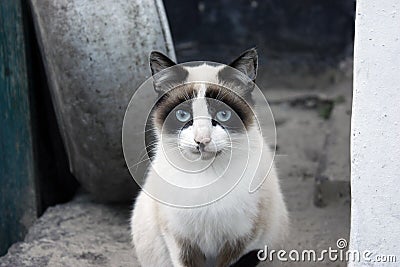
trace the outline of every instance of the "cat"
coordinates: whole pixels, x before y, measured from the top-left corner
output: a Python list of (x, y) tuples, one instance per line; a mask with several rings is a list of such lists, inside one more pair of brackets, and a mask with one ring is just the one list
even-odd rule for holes
[[(230, 266), (267, 245), (272, 248), (281, 244), (288, 232), (288, 214), (275, 169), (272, 162), (273, 156), (259, 129), (253, 107), (252, 93), (257, 72), (258, 64), (257, 50), (253, 48), (244, 52), (228, 66), (205, 63), (190, 66), (177, 64), (160, 52), (152, 52), (150, 56), (150, 67), (153, 75), (154, 87), (159, 96), (152, 113), (151, 120), (156, 136), (155, 154), (148, 171), (144, 185), (135, 202), (131, 219), (131, 231), (134, 248), (141, 267), (161, 267), (170, 266), (181, 267), (214, 266), (221, 267)], [(249, 193), (249, 185), (253, 177), (262, 178), (268, 176), (257, 191)], [(178, 186), (177, 188), (193, 188), (193, 191), (172, 191), (166, 189), (167, 182)], [(161, 201), (147, 192), (156, 192), (160, 198), (169, 201)], [(209, 184), (214, 185), (205, 190), (195, 190)], [(261, 165), (256, 159), (261, 154)], [(215, 197), (224, 192), (228, 192), (219, 198)], [(272, 168), (266, 162), (271, 162)]]

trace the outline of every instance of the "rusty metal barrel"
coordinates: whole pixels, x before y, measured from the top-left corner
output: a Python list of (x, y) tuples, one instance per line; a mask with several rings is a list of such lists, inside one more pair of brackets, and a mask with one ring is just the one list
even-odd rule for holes
[[(148, 57), (151, 50), (160, 50), (175, 59), (174, 50), (162, 0), (30, 0), (34, 22), (58, 123), (67, 152), (71, 171), (84, 188), (102, 201), (110, 202), (131, 200), (137, 188), (125, 165), (121, 144), (121, 130), (125, 110), (131, 97), (142, 82), (150, 76)], [(132, 145), (139, 153), (144, 149), (141, 140), (132, 140)], [(142, 105), (148, 105), (145, 100)]]

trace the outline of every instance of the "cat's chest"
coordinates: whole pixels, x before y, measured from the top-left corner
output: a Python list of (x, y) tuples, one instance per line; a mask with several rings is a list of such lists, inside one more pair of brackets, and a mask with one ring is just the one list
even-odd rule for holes
[(163, 211), (169, 230), (176, 235), (182, 238), (186, 238), (197, 243), (204, 253), (211, 255), (216, 255), (225, 242), (235, 240), (249, 234), (253, 230), (255, 218), (258, 212), (257, 207), (257, 199), (255, 195), (244, 195), (240, 198), (233, 194), (224, 198), (219, 201), (203, 207), (191, 209), (180, 209), (168, 208)]

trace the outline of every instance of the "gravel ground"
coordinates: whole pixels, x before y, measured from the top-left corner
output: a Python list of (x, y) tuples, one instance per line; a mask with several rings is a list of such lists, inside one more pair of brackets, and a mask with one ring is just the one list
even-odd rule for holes
[[(351, 77), (332, 80), (331, 84), (310, 89), (304, 88), (267, 88), (267, 75), (261, 75), (260, 84), (271, 103), (277, 126), (277, 141), (278, 147), (276, 160), (291, 219), (291, 230), (286, 249), (314, 249), (318, 251), (331, 247), (336, 250), (336, 239), (343, 238), (348, 240), (349, 232), (350, 200), (346, 194), (328, 201), (323, 207), (314, 206), (315, 176), (321, 159), (331, 148), (325, 145), (326, 135), (333, 127), (347, 137), (349, 133), (348, 125), (350, 118), (352, 84)], [(69, 203), (49, 208), (30, 230), (24, 241), (13, 245), (6, 256), (0, 258), (0, 267), (39, 266), (97, 266), (138, 266), (130, 244), (129, 225), (130, 206), (116, 206), (93, 203), (88, 195), (80, 194)], [(292, 266), (345, 266), (345, 262), (324, 262), (293, 263)], [(341, 116), (333, 122), (328, 116), (336, 110), (344, 110), (347, 115)], [(339, 159), (348, 157), (349, 150), (345, 147), (336, 153), (335, 158)], [(318, 104), (321, 101), (327, 99), (333, 103), (333, 112)], [(329, 169), (335, 166), (325, 166)]]

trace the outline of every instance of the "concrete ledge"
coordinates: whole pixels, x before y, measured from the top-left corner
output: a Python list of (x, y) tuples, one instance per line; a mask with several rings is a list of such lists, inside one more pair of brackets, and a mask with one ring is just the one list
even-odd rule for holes
[(0, 267), (55, 266), (76, 267), (85, 266), (94, 266), (98, 267), (105, 266), (138, 266), (135, 262), (134, 253), (130, 243), (129, 219), (130, 207), (126, 206), (116, 206), (93, 203), (88, 196), (83, 194), (78, 196), (69, 203), (49, 208), (28, 232), (24, 242), (14, 244), (9, 250), (8, 254), (0, 259)]

